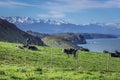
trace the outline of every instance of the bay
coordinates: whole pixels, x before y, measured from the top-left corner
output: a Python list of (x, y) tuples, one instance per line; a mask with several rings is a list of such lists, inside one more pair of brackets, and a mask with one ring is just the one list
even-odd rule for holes
[(115, 52), (115, 50), (116, 50), (120, 51), (120, 38), (112, 38), (108, 39), (89, 39), (85, 40), (87, 41), (87, 44), (80, 44), (78, 45), (89, 49), (90, 51), (95, 52), (103, 52), (103, 50), (106, 50), (110, 52)]

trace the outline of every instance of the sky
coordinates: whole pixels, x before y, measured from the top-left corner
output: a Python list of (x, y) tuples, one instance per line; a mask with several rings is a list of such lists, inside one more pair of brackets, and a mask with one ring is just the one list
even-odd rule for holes
[(52, 19), (56, 19), (61, 20), (61, 19), (72, 23), (79, 24), (97, 23), (120, 23), (120, 0), (0, 0), (0, 16), (13, 16), (30, 17), (35, 18)]

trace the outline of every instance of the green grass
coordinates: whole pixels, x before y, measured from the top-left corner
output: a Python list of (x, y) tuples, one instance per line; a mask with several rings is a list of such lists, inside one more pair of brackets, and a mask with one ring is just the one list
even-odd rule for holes
[(75, 45), (66, 39), (65, 39), (61, 37), (53, 36), (49, 36), (42, 39), (42, 40), (46, 45), (55, 47), (64, 48), (76, 47), (76, 45)]
[(120, 58), (118, 58), (110, 57), (109, 64), (107, 67), (107, 61), (109, 56), (108, 54), (104, 54), (93, 52), (88, 52), (78, 51), (78, 57), (77, 59), (73, 58), (73, 55), (69, 56), (71, 57), (69, 59), (66, 54), (62, 52), (60, 48), (38, 46), (36, 47), (40, 50), (36, 51), (35, 51), (24, 49), (19, 49), (14, 46), (18, 45), (22, 45), (20, 44), (10, 43), (4, 42), (0, 42), (0, 80), (120, 80)]

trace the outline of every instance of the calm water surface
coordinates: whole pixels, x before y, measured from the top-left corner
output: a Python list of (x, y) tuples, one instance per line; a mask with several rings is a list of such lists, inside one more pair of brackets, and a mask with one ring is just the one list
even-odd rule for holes
[(120, 38), (114, 38), (110, 39), (89, 39), (87, 40), (87, 44), (81, 44), (83, 45), (80, 44), (79, 46), (82, 46), (89, 49), (90, 51), (97, 52), (103, 52), (103, 50), (107, 50), (111, 52), (114, 52), (116, 50), (120, 51)]

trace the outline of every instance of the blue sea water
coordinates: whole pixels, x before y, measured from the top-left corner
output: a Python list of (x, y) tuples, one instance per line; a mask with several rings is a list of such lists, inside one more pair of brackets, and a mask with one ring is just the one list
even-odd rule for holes
[(87, 48), (91, 51), (96, 52), (103, 52), (103, 50), (107, 50), (111, 52), (114, 52), (116, 50), (120, 51), (120, 38), (111, 38), (113, 39), (109, 38), (111, 39), (89, 39), (85, 40), (87, 41), (87, 44), (82, 44), (78, 45), (86, 48)]

